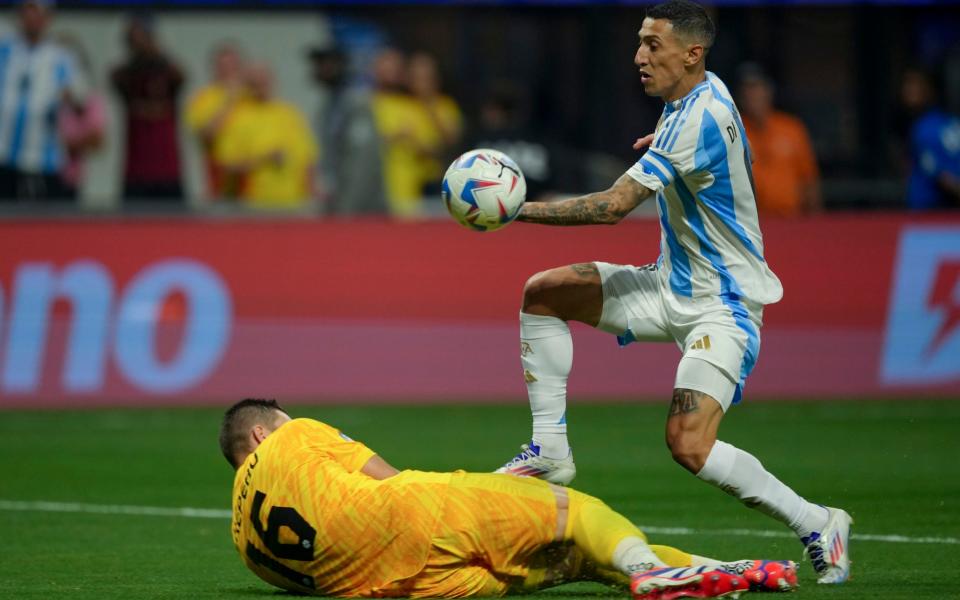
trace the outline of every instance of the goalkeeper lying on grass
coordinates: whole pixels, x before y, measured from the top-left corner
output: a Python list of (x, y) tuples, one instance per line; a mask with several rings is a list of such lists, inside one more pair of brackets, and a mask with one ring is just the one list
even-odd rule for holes
[(275, 401), (247, 399), (236, 404), (225, 413), (220, 434), (221, 451), (234, 468), (232, 538), (246, 565), (263, 580), (290, 591), (337, 597), (428, 597), (501, 596), (511, 593), (525, 593), (564, 583), (588, 580), (630, 588), (636, 599), (733, 596), (748, 590), (787, 591), (796, 586), (795, 565), (788, 561), (742, 561), (723, 563), (664, 546), (649, 545), (643, 532), (595, 497), (539, 480), (503, 474), (439, 473), (395, 469), (367, 447), (327, 425), (311, 419), (292, 419)]

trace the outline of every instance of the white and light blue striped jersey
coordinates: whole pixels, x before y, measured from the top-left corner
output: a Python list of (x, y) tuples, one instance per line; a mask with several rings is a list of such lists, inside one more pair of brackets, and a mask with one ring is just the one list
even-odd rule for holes
[(43, 41), (31, 47), (19, 34), (12, 34), (0, 40), (0, 165), (31, 173), (54, 174), (60, 171), (64, 158), (64, 149), (58, 130), (58, 115), (66, 90), (81, 101), (86, 93), (85, 83), (71, 51), (49, 41)]
[(679, 296), (696, 297), (711, 295), (746, 298), (760, 304), (775, 303), (783, 297), (781, 283), (765, 261), (752, 180), (750, 149), (742, 122), (728, 89), (718, 77), (708, 71), (705, 80), (680, 99), (666, 104), (651, 147), (626, 174), (656, 193), (661, 227), (661, 254), (658, 261), (662, 283)]

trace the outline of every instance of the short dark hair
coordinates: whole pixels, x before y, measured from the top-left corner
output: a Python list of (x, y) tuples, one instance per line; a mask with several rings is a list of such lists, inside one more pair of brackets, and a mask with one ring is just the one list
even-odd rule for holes
[(270, 418), (273, 411), (286, 412), (274, 399), (264, 399), (248, 398), (237, 402), (225, 412), (222, 422), (219, 435), (220, 448), (225, 458), (235, 468), (239, 466), (235, 461), (235, 456), (248, 442), (248, 436), (249, 430), (257, 419)]
[(673, 24), (673, 29), (681, 35), (694, 39), (708, 49), (713, 45), (716, 34), (715, 26), (703, 6), (688, 0), (670, 0), (651, 7), (646, 14), (647, 18), (668, 20)]

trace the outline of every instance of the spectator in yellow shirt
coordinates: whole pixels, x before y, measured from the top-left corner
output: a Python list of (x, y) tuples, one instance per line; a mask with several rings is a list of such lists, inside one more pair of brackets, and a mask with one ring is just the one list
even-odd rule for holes
[(377, 127), (382, 143), (382, 163), (384, 182), (389, 207), (392, 215), (399, 218), (414, 218), (422, 212), (423, 189), (422, 158), (428, 151), (426, 143), (428, 124), (407, 88), (407, 60), (397, 49), (389, 48), (381, 52), (374, 61), (373, 72), (375, 90), (372, 100), (372, 106)]
[(448, 163), (453, 157), (449, 154), (456, 149), (462, 137), (463, 125), (462, 114), (459, 107), (454, 99), (442, 93), (440, 76), (437, 62), (430, 54), (418, 53), (412, 56), (409, 62), (409, 86), (415, 100), (425, 153), (421, 158), (423, 185), (429, 188), (433, 183), (439, 191), (439, 182)]
[(194, 94), (189, 103), (186, 115), (187, 124), (200, 142), (207, 178), (207, 192), (210, 198), (236, 197), (238, 191), (236, 182), (229, 180), (225, 171), (215, 158), (224, 138), (223, 132), (236, 114), (238, 105), (244, 100), (244, 61), (241, 49), (231, 42), (223, 42), (216, 47), (212, 56), (213, 80)]
[(318, 147), (308, 121), (298, 108), (274, 97), (274, 79), (272, 69), (265, 63), (256, 63), (248, 66), (246, 74), (248, 100), (237, 107), (235, 115), (223, 132), (223, 138), (217, 149), (217, 160), (222, 163), (229, 174), (240, 179), (239, 198), (250, 207), (270, 209), (302, 209), (309, 206), (313, 197), (313, 175), (318, 155)]

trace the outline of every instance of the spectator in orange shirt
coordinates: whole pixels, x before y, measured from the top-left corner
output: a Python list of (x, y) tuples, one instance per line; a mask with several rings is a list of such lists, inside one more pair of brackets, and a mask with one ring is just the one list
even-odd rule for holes
[(759, 211), (765, 214), (783, 216), (796, 216), (818, 212), (822, 206), (817, 162), (806, 127), (797, 117), (773, 108), (774, 85), (756, 65), (748, 64), (740, 68), (739, 94), (738, 103), (753, 156), (753, 174)]

